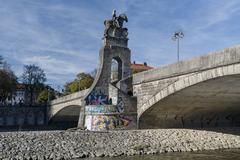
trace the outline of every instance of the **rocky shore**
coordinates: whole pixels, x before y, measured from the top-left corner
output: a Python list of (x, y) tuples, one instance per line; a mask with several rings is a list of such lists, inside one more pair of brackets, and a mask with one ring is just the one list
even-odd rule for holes
[(157, 129), (155, 130), (138, 130), (120, 131), (100, 132), (78, 131), (43, 131), (21, 132), (0, 132), (0, 159), (70, 159), (92, 157), (116, 156), (127, 155), (153, 154), (171, 152), (182, 152), (191, 151), (210, 150), (221, 149), (240, 148), (240, 136), (236, 135), (220, 133), (220, 132), (185, 129)]

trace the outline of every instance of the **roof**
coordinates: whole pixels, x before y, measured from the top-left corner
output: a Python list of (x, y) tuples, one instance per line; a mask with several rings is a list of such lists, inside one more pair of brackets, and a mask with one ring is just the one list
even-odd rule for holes
[(138, 70), (145, 70), (143, 71), (152, 69), (154, 68), (145, 64), (135, 64), (137, 63), (133, 64), (135, 63), (131, 64), (131, 69)]
[(16, 87), (17, 90), (24, 90), (26, 88), (25, 84), (18, 83)]

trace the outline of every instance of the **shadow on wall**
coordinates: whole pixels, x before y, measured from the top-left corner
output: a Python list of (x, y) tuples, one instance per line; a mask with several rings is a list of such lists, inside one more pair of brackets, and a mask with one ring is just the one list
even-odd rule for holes
[(163, 129), (169, 128), (194, 129), (201, 130), (205, 130), (218, 132), (231, 134), (240, 135), (240, 114), (237, 113), (240, 111), (237, 111), (233, 113), (228, 112), (224, 112), (206, 113), (204, 114), (200, 112), (194, 113), (195, 114), (185, 116), (180, 114), (178, 115), (173, 115), (169, 114), (156, 117), (152, 116), (144, 119), (140, 119), (139, 124), (139, 128), (142, 129), (150, 129), (165, 128)]
[(65, 129), (77, 127), (80, 113), (81, 106), (77, 105), (69, 105), (71, 106), (67, 106), (59, 111), (52, 117), (51, 118), (48, 124), (49, 127), (51, 128), (51, 127), (55, 129)]
[(24, 106), (20, 107), (1, 107), (0, 110), (0, 130), (10, 130), (14, 129), (16, 130), (20, 130), (23, 128), (29, 128), (43, 126), (47, 124), (47, 119), (46, 115), (47, 107), (45, 106), (37, 107), (33, 107)]

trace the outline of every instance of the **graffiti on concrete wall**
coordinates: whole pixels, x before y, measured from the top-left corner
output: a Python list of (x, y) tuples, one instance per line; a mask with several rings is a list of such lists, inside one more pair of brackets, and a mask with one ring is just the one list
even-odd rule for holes
[(86, 98), (86, 104), (89, 105), (106, 105), (111, 103), (111, 100), (108, 99), (110, 98), (106, 95), (100, 90), (99, 91), (93, 90), (95, 91), (92, 91), (90, 95)]
[[(91, 92), (91, 94), (84, 100), (86, 100), (85, 113), (86, 114), (85, 121), (85, 125), (89, 131), (90, 130), (99, 131), (117, 129), (129, 129), (136, 128), (136, 115), (132, 116), (133, 115), (129, 116), (124, 114), (125, 112), (124, 108), (125, 106), (124, 101), (122, 97), (116, 97), (114, 96), (110, 98), (106, 95), (100, 90), (97, 91), (95, 90)], [(113, 101), (115, 102), (116, 101), (115, 105), (112, 105)]]
[(92, 129), (95, 130), (104, 130), (115, 129), (118, 124), (118, 120), (116, 116), (94, 116), (93, 118), (92, 125)]
[(86, 125), (87, 129), (97, 131), (105, 130), (118, 129), (129, 129), (136, 126), (136, 125), (134, 122), (134, 118), (130, 116), (118, 115), (88, 115), (86, 118)]
[(119, 113), (123, 113), (124, 111), (124, 105), (123, 101), (121, 97), (119, 97), (117, 107)]
[(119, 98), (118, 104), (117, 105), (103, 104), (99, 104), (93, 105), (95, 104), (90, 104), (85, 107), (85, 112), (88, 113), (123, 113), (124, 111), (124, 104), (122, 100), (122, 98)]
[(118, 108), (116, 106), (112, 105), (89, 105), (85, 107), (85, 112), (86, 114), (97, 113), (114, 113), (118, 112)]

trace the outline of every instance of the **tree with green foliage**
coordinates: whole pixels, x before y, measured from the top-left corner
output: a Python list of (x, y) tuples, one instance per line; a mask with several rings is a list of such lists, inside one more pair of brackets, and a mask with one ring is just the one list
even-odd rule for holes
[(67, 83), (64, 87), (65, 87), (64, 94), (65, 95), (66, 95), (79, 91), (89, 88), (92, 84), (94, 80), (94, 79), (90, 74), (82, 72), (82, 73), (77, 74), (76, 79), (74, 81), (70, 82)]
[(77, 80), (79, 83), (79, 90), (83, 90), (89, 88), (92, 84), (94, 80), (94, 79), (90, 74), (84, 73), (79, 73), (77, 76)]
[(5, 103), (7, 98), (11, 98), (14, 91), (15, 91), (17, 82), (17, 78), (13, 72), (10, 68), (10, 67), (3, 59), (1, 55), (0, 58), (0, 65), (4, 65), (4, 64), (8, 66), (8, 68), (2, 67), (0, 69), (0, 103)]
[(24, 71), (22, 75), (22, 80), (23, 82), (26, 86), (27, 93), (30, 94), (30, 100), (29, 102), (32, 106), (34, 97), (36, 98), (39, 93), (44, 89), (44, 83), (46, 80), (46, 76), (44, 70), (37, 66), (33, 64), (34, 65), (25, 65), (24, 67)]
[(48, 88), (46, 88), (40, 92), (38, 96), (37, 101), (39, 104), (46, 104), (47, 102), (56, 98), (55, 93), (53, 88), (52, 90), (49, 86)]
[(78, 81), (74, 80), (74, 81), (66, 83), (67, 84), (63, 87), (65, 87), (64, 94), (65, 95), (66, 95), (79, 91), (79, 86)]

